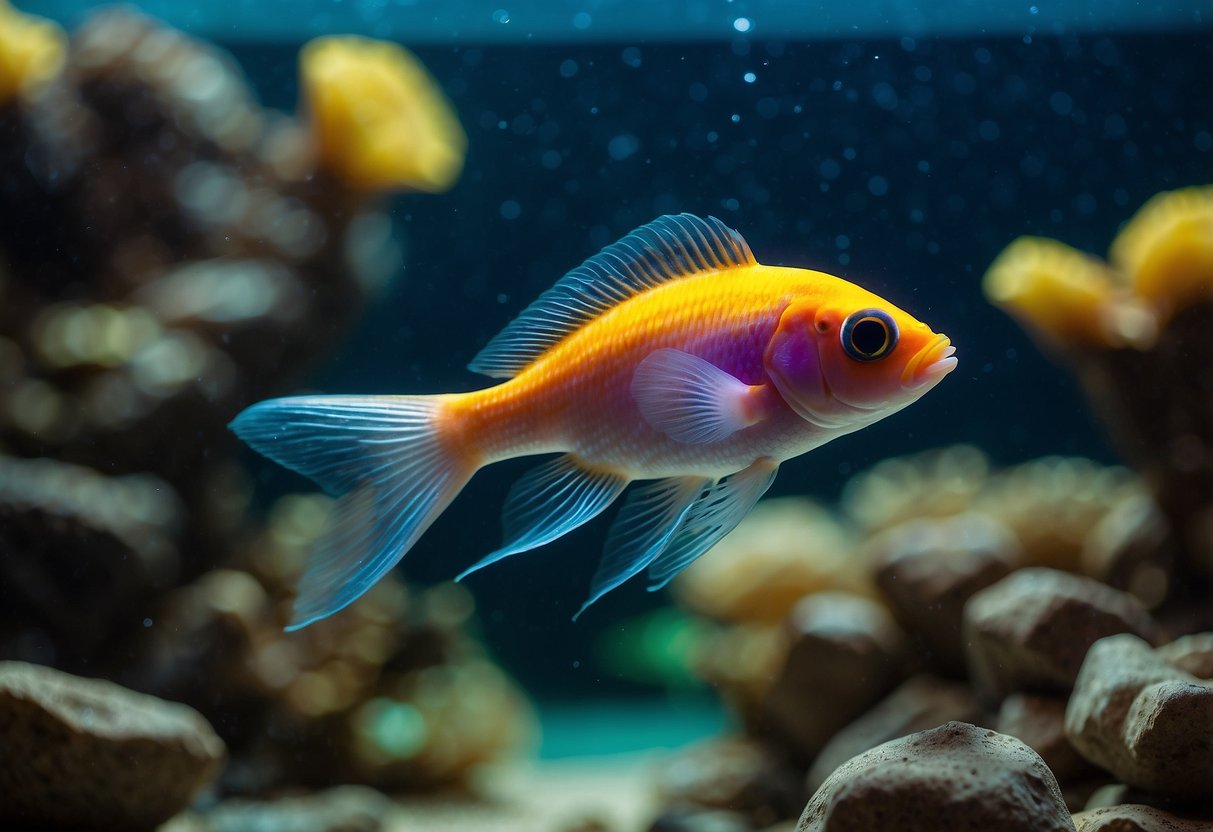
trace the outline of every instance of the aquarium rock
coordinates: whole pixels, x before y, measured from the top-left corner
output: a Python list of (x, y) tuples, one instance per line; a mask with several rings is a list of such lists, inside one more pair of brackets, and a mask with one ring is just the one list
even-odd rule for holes
[(1175, 799), (1197, 801), (1213, 795), (1213, 686), (1171, 665), (1142, 639), (1128, 633), (1101, 639), (1092, 646), (1079, 671), (1065, 716), (1065, 730), (1075, 748), (1085, 757), (1110, 772), (1126, 784)]
[(300, 105), (293, 116), (264, 108), (231, 54), (125, 6), (91, 11), (67, 39), (56, 27), (30, 20), (0, 2), (0, 212), (12, 219), (0, 228), (0, 658), (28, 658), (115, 679), (136, 689), (188, 703), (210, 718), (232, 755), (215, 788), (221, 793), (260, 794), (269, 789), (356, 782), (414, 791), (468, 783), (474, 768), (525, 743), (534, 722), (525, 698), (467, 634), (474, 607), (466, 592), (446, 587), (414, 596), (394, 577), (367, 603), (305, 634), (284, 634), (290, 590), (330, 502), (320, 494), (283, 499), (267, 525), (250, 519), (251, 484), (226, 425), (244, 403), (287, 391), (346, 335), (367, 303), (401, 270), (401, 248), (384, 204), (387, 193), (448, 189), (461, 172), (466, 139), (447, 101), (418, 60), (397, 44), (363, 38), (325, 37), (304, 47), (299, 57)]
[(962, 629), (964, 607), (971, 596), (1009, 575), (1024, 558), (1018, 539), (1002, 522), (987, 514), (969, 511), (949, 517), (913, 519), (888, 528), (869, 539), (864, 545), (872, 566), (875, 582), (929, 666), (946, 675), (960, 677), (965, 674), (965, 650)]
[(1213, 631), (1186, 635), (1156, 649), (1157, 655), (1171, 665), (1200, 679), (1213, 681)]
[(1063, 786), (1093, 777), (1097, 770), (1075, 750), (1065, 733), (1065, 715), (1067, 701), (1065, 697), (1014, 693), (1003, 700), (994, 726), (999, 732), (1018, 738), (1038, 753)]
[(807, 777), (807, 786), (815, 791), (836, 768), (850, 759), (883, 743), (954, 721), (959, 722), (978, 723), (982, 721), (980, 708), (971, 690), (966, 686), (927, 675), (917, 675), (909, 679), (888, 696), (836, 734), (815, 759)]
[(150, 830), (182, 810), (216, 775), (225, 757), (225, 747), (206, 720), (191, 708), (125, 689), (108, 681), (76, 677), (46, 667), (16, 662), (0, 662), (0, 789), (0, 824), (37, 828), (61, 827), (82, 830)]
[(842, 509), (860, 529), (868, 534), (914, 519), (951, 516), (968, 510), (987, 483), (991, 465), (983, 452), (973, 446), (957, 445), (913, 455), (883, 460), (869, 470), (848, 479), (842, 494)]
[(865, 563), (857, 556), (855, 534), (827, 509), (807, 499), (794, 497), (763, 500), (735, 529), (676, 578), (672, 585), (679, 602), (694, 612), (720, 621), (779, 623), (800, 598), (811, 593), (832, 590), (875, 595)]
[(727, 811), (741, 815), (755, 828), (762, 829), (782, 819), (793, 817), (801, 810), (809, 795), (798, 770), (789, 764), (783, 755), (760, 743), (742, 738), (722, 738), (683, 750), (659, 770), (656, 783), (657, 792), (663, 806), (684, 808), (691, 807), (698, 811)]
[(84, 667), (84, 658), (107, 650), (123, 631), (144, 618), (137, 610), (148, 596), (172, 586), (178, 578), (180, 564), (176, 538), (185, 513), (171, 486), (153, 475), (110, 476), (88, 468), (46, 458), (26, 459), (0, 455), (0, 656), (49, 663), (57, 661), (69, 667)]
[(1213, 825), (1210, 819), (1191, 819), (1174, 815), (1162, 809), (1140, 804), (1126, 804), (1109, 807), (1097, 808), (1077, 813), (1073, 817), (1077, 832), (1207, 832)]
[(785, 744), (790, 754), (809, 762), (838, 731), (878, 701), (907, 675), (907, 647), (904, 635), (885, 608), (864, 597), (832, 592), (808, 595), (795, 606), (784, 625), (785, 658), (763, 701), (762, 713), (772, 740)]
[(1045, 568), (1022, 569), (972, 597), (965, 609), (965, 634), (974, 683), (981, 695), (994, 702), (1014, 691), (1069, 691), (1089, 646), (1101, 638), (1118, 633), (1134, 633), (1157, 643), (1161, 640), (1159, 627), (1133, 597), (1091, 579)]
[(801, 815), (798, 832), (846, 832), (892, 828), (904, 832), (936, 832), (947, 829), (980, 829), (992, 832), (1048, 832), (1066, 830), (1073, 832), (1074, 827), (1055, 778), (1038, 754), (1015, 738), (962, 722), (951, 722), (937, 728), (885, 743), (842, 764), (818, 789)]

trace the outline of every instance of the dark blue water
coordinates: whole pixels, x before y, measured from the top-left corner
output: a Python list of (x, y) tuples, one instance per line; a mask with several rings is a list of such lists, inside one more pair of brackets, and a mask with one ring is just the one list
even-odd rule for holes
[[(980, 292), (980, 277), (1001, 248), (1021, 233), (1047, 235), (1100, 255), (1135, 208), (1157, 191), (1213, 180), (1213, 38), (1200, 31), (1187, 34), (800, 43), (763, 41), (558, 47), (425, 47), (417, 51), (449, 93), (470, 136), (464, 178), (447, 195), (402, 197), (392, 211), (407, 241), (406, 272), (341, 352), (311, 382), (324, 392), (442, 392), (486, 384), (463, 367), (501, 326), (562, 274), (599, 248), (659, 214), (684, 211), (716, 215), (743, 232), (761, 262), (823, 269), (862, 284), (952, 336), (961, 365), (940, 387), (902, 414), (784, 465), (771, 494), (808, 493), (832, 500), (846, 477), (883, 458), (956, 442), (974, 442), (1002, 463), (1058, 452), (1116, 459), (1069, 375), (1046, 359)], [(594, 662), (595, 642), (619, 638), (624, 619), (666, 601), (635, 582), (609, 595), (575, 625), (568, 620), (584, 598), (611, 513), (554, 545), (510, 559), (470, 579), (491, 649), (533, 691), (548, 698), (623, 692), (630, 687)], [(508, 485), (534, 462), (519, 460), (483, 471), (403, 562), (406, 577), (424, 582), (448, 579), (498, 544), (500, 507)], [(268, 104), (293, 109), (295, 47), (242, 44), (233, 50)], [(306, 486), (258, 461), (267, 488)]]

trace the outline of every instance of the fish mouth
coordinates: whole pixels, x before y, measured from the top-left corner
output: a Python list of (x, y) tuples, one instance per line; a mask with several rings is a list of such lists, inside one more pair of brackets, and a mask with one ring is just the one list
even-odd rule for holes
[(958, 365), (958, 359), (954, 357), (956, 350), (951, 344), (948, 337), (942, 334), (936, 336), (930, 343), (911, 358), (902, 373), (902, 386), (909, 390), (917, 390), (936, 383), (953, 370)]

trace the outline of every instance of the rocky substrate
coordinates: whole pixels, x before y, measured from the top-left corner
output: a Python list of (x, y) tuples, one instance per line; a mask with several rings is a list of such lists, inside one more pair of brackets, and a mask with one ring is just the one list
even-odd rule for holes
[(131, 691), (107, 681), (75, 677), (49, 668), (17, 662), (0, 662), (0, 827), (28, 829), (121, 830), (151, 829), (181, 811), (217, 775), (225, 756), (225, 746), (202, 715), (188, 707)]
[[(704, 570), (692, 566), (676, 592), (697, 614), (718, 623), (695, 654), (696, 671), (717, 687), (737, 715), (742, 732), (684, 753), (671, 766), (677, 785), (658, 779), (663, 810), (649, 832), (792, 830), (1172, 830), (1213, 828), (1213, 604), (1170, 589), (1172, 543), (1157, 511), (1131, 477), (1081, 461), (1050, 460), (999, 473), (969, 448), (952, 450), (883, 464), (849, 484), (841, 516), (809, 510), (793, 521), (770, 508), (754, 522), (795, 527), (823, 524), (832, 542), (851, 547), (842, 559), (836, 551), (824, 562), (846, 570), (833, 582), (822, 576), (800, 599), (787, 603), (784, 588), (773, 588), (764, 606), (761, 583), (779, 581), (770, 540), (782, 540), (786, 562), (817, 560), (811, 545), (746, 522), (727, 543), (727, 566), (708, 553)], [(748, 546), (755, 546), (756, 573), (746, 571)], [(770, 608), (783, 604), (783, 619), (775, 619)], [(794, 574), (815, 574), (802, 562)]]

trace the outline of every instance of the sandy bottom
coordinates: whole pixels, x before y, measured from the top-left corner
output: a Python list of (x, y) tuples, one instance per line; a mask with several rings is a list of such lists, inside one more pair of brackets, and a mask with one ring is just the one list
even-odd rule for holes
[(593, 757), (569, 758), (522, 763), (496, 770), (487, 777), (483, 791), (487, 796), (475, 801), (457, 798), (402, 800), (388, 827), (394, 832), (550, 832), (578, 832), (603, 829), (613, 832), (641, 832), (648, 827), (656, 813), (652, 775), (667, 752), (654, 752)]

